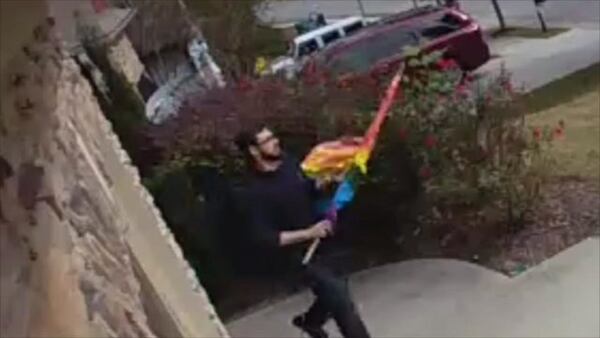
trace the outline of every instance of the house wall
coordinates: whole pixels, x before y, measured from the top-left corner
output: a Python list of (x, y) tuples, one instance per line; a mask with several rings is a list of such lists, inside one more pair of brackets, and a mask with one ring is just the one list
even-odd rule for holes
[(0, 336), (13, 337), (142, 337), (164, 336), (223, 337), (227, 334), (195, 275), (188, 265), (150, 197), (140, 183), (139, 176), (102, 113), (89, 85), (74, 62), (60, 47), (53, 34), (52, 21), (45, 20), (49, 12), (46, 0), (32, 1), (0, 1), (0, 96), (0, 278)]

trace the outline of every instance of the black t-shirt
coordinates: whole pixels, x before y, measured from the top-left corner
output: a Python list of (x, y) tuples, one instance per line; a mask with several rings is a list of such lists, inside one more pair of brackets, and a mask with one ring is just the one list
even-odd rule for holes
[(314, 203), (318, 195), (313, 181), (306, 178), (297, 163), (286, 156), (278, 169), (272, 172), (253, 172), (244, 194), (243, 202), (246, 221), (248, 240), (250, 247), (254, 249), (252, 253), (262, 266), (271, 271), (285, 270), (299, 266), (303, 253), (310, 243), (304, 243), (283, 247), (279, 246), (279, 232), (298, 230), (309, 227), (317, 221)]

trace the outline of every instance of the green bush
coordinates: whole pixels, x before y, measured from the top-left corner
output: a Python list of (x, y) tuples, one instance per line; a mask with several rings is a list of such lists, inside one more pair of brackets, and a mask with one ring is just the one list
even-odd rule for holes
[[(510, 74), (503, 69), (498, 76), (478, 81), (463, 77), (458, 68), (452, 61), (438, 59), (439, 55), (428, 55), (410, 60), (411, 71), (405, 79), (404, 103), (398, 106), (388, 122), (388, 132), (396, 135), (408, 150), (411, 158), (419, 167), (418, 173), (422, 181), (428, 204), (439, 209), (470, 207), (477, 211), (492, 204), (506, 213), (505, 221), (512, 226), (522, 224), (525, 215), (537, 198), (544, 175), (539, 168), (550, 165), (550, 160), (543, 148), (551, 146), (552, 140), (548, 133), (542, 138), (532, 137), (524, 124), (524, 112), (520, 104), (520, 95), (513, 90), (510, 80)], [(391, 177), (385, 176), (379, 180), (392, 187)]]
[[(208, 172), (203, 172), (203, 168), (188, 168), (172, 166), (172, 167), (156, 167), (153, 176), (144, 180), (144, 184), (151, 193), (165, 220), (190, 263), (214, 301), (220, 301), (224, 290), (223, 285), (231, 278), (232, 268), (231, 263), (228, 259), (223, 236), (227, 235), (223, 230), (224, 225), (218, 214), (224, 214), (232, 210), (226, 210), (228, 202), (222, 203), (214, 203), (213, 199), (220, 198), (218, 189), (211, 188), (207, 182), (211, 180), (215, 182), (215, 176)], [(220, 210), (214, 208), (226, 208)]]

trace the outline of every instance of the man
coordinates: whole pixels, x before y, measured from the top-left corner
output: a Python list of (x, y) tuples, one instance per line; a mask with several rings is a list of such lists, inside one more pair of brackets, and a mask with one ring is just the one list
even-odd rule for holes
[(319, 195), (315, 183), (305, 178), (297, 164), (283, 154), (279, 141), (270, 129), (263, 126), (240, 133), (236, 139), (236, 144), (246, 156), (251, 173), (244, 200), (246, 214), (249, 225), (249, 240), (252, 244), (257, 259), (268, 263), (271, 271), (282, 277), (289, 275), (300, 275), (309, 285), (316, 297), (315, 301), (306, 313), (297, 316), (292, 320), (293, 324), (314, 338), (324, 338), (329, 337), (323, 327), (328, 319), (333, 318), (343, 336), (350, 338), (368, 338), (369, 334), (355, 307), (346, 284), (326, 267), (316, 263), (302, 265), (302, 258), (308, 246), (314, 239), (329, 237), (332, 233), (332, 224), (326, 220), (319, 220), (314, 211), (314, 202)]

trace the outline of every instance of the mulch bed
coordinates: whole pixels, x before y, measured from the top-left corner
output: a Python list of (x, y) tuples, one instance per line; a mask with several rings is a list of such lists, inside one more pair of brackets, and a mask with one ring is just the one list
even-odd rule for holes
[(532, 266), (536, 265), (588, 237), (600, 235), (600, 185), (598, 179), (583, 179), (566, 177), (557, 179), (546, 186), (539, 204), (535, 206), (530, 218), (519, 232), (502, 238), (498, 241), (495, 255), (485, 262), (487, 266), (511, 275), (517, 274)]
[(494, 213), (494, 209), (476, 212), (472, 210), (435, 210), (428, 219), (414, 225), (403, 224), (400, 235), (391, 243), (388, 239), (356, 250), (349, 271), (363, 269), (387, 263), (422, 258), (451, 258), (469, 261), (494, 269), (509, 275), (516, 275), (591, 236), (600, 236), (600, 180), (569, 177), (561, 177), (553, 180), (545, 185), (538, 203), (534, 206), (525, 222), (518, 228), (513, 228), (497, 220), (504, 216)]

